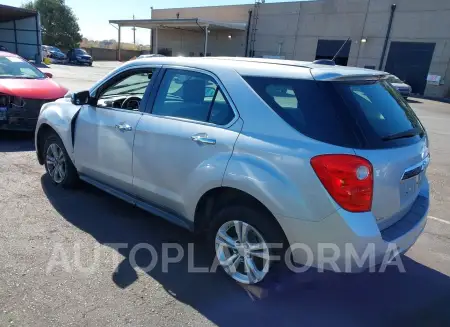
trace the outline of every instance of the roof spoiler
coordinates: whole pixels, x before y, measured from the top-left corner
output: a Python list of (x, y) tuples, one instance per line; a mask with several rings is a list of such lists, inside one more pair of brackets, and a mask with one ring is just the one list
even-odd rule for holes
[(314, 79), (320, 81), (339, 81), (343, 82), (360, 81), (377, 81), (386, 78), (389, 74), (382, 72), (376, 72), (375, 74), (353, 73), (344, 74), (335, 72), (330, 70), (330, 71), (311, 70)]

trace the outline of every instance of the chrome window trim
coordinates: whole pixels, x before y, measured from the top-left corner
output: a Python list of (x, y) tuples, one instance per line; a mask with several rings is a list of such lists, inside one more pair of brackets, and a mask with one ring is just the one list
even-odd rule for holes
[[(151, 115), (151, 116), (191, 123), (227, 129), (234, 125), (240, 117), (239, 113), (231, 97), (226, 89), (224, 85), (216, 75), (210, 71), (203, 69), (185, 66), (166, 64), (167, 65), (162, 65), (162, 69), (172, 69), (190, 71), (201, 73), (207, 75), (213, 79), (219, 87), (227, 101), (232, 110), (234, 114), (233, 118), (230, 122), (225, 125), (221, 125), (208, 122), (204, 122), (185, 118), (170, 116), (162, 115), (158, 115), (148, 112), (143, 112), (144, 115)], [(156, 93), (155, 97), (158, 95)]]

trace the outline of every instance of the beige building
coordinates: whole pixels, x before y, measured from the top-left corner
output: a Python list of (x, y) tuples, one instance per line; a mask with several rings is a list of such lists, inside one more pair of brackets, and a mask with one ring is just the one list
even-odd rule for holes
[[(190, 8), (153, 9), (151, 20), (142, 21), (141, 27), (152, 28), (154, 50), (167, 55), (200, 56), (206, 55), (219, 56), (247, 56), (258, 57), (271, 56), (297, 60), (331, 59), (348, 38), (336, 61), (338, 64), (381, 69), (395, 74), (412, 86), (415, 93), (439, 97), (450, 97), (450, 0), (317, 0), (311, 1), (268, 3), (259, 3), (244, 5), (217, 6)], [(110, 21), (122, 26), (139, 26), (135, 21), (130, 25), (128, 21)]]

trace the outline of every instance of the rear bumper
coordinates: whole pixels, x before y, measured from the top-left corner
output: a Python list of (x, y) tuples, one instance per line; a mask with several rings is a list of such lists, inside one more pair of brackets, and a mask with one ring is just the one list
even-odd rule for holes
[(277, 217), (293, 249), (293, 259), (295, 263), (325, 270), (333, 270), (337, 272), (343, 272), (356, 273), (381, 264), (385, 264), (396, 255), (406, 252), (416, 241), (424, 229), (426, 224), (429, 205), (428, 181), (423, 187), (418, 197), (409, 211), (404, 217), (388, 228), (380, 231), (375, 218), (370, 212), (364, 213), (351, 213), (341, 209), (319, 222), (311, 222), (293, 218)]

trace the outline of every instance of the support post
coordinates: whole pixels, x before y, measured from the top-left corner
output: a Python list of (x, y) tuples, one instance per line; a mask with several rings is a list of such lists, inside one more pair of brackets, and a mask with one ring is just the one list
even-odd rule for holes
[(206, 26), (205, 29), (205, 35), (204, 50), (204, 57), (208, 56), (207, 55), (208, 43), (208, 26)]
[(16, 20), (13, 20), (14, 31), (15, 47), (15, 53), (18, 54), (18, 44), (17, 35), (16, 24)]
[(36, 25), (36, 37), (37, 53), (35, 57), (35, 61), (37, 64), (42, 62), (43, 58), (42, 57), (42, 51), (41, 46), (42, 42), (41, 35), (41, 29), (40, 16), (39, 12), (38, 12), (35, 17)]
[(121, 61), (121, 25), (118, 25), (118, 61)]
[(154, 40), (155, 40), (154, 51), (153, 50), (154, 54), (158, 54), (158, 28), (159, 30), (158, 26), (154, 29), (155, 33), (155, 37)]
[(383, 48), (379, 65), (378, 70), (381, 70), (382, 68), (386, 52), (391, 31), (394, 15), (396, 8), (396, 4), (392, 4), (391, 7), (391, 11), (388, 25), (384, 44)]

